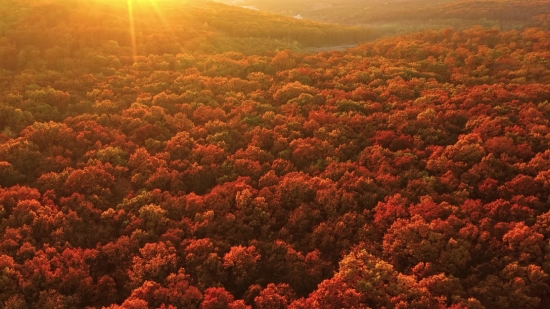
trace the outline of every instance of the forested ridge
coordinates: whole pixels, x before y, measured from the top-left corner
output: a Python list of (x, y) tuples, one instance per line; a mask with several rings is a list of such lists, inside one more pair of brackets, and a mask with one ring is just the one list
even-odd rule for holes
[[(7, 14), (0, 28), (0, 179), (0, 308), (240, 308), (336, 308), (545, 309), (550, 301), (550, 14), (532, 20), (533, 27), (509, 31), (476, 27), (462, 31), (443, 29), (381, 39), (348, 50), (311, 53), (244, 46), (234, 52), (229, 45), (193, 41), (204, 39), (204, 30), (227, 43), (239, 36), (224, 26), (213, 32), (217, 19), (195, 22), (196, 39), (173, 36), (178, 28), (167, 12), (155, 22), (137, 17), (147, 9), (154, 18), (155, 8), (135, 6), (135, 46), (126, 29), (129, 15), (109, 15), (99, 8), (124, 11), (124, 6), (71, 7), (68, 2), (0, 1)], [(205, 17), (257, 13), (204, 2), (193, 7), (198, 11), (216, 10)], [(308, 31), (324, 31), (326, 25), (295, 20)], [(95, 11), (102, 18), (92, 36), (91, 20)], [(363, 30), (335, 27), (352, 36)], [(54, 8), (41, 16), (45, 4)], [(106, 25), (119, 23), (111, 33)], [(282, 42), (267, 38), (273, 47)]]
[[(130, 56), (134, 53), (141, 56), (186, 53), (212, 54), (233, 51), (249, 54), (259, 54), (278, 49), (298, 49), (306, 47), (356, 43), (374, 38), (374, 34), (369, 29), (356, 27), (331, 25), (299, 20), (293, 18), (248, 10), (207, 1), (141, 0), (124, 1), (90, 0), (73, 1), (67, 0), (0, 0), (0, 13), (7, 18), (0, 19), (0, 35), (4, 37), (0, 46), (13, 52), (1, 58), (9, 63), (0, 67), (5, 69), (26, 68), (25, 63), (30, 58), (41, 65), (41, 60), (49, 55), (60, 62), (69, 62), (65, 70), (74, 69), (75, 61), (80, 67), (99, 57), (107, 55)], [(90, 63), (91, 68), (99, 67), (102, 63)], [(121, 61), (126, 64), (132, 61), (122, 57)], [(135, 34), (135, 43), (131, 38), (132, 30)], [(136, 47), (132, 51), (132, 42)]]
[(456, 30), (464, 30), (478, 23), (488, 28), (497, 27), (504, 29), (519, 29), (526, 25), (533, 26), (532, 19), (536, 16), (550, 13), (550, 2), (543, 0), (418, 0), (304, 0), (299, 1), (291, 0), (217, 0), (215, 1), (254, 7), (259, 9), (289, 16), (300, 16), (307, 19), (323, 22), (352, 25), (367, 25), (382, 35), (411, 32), (429, 29), (451, 27)]

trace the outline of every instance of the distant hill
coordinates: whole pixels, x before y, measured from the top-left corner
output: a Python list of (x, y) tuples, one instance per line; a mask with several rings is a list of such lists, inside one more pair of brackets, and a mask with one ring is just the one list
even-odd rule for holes
[(451, 26), (460, 29), (468, 28), (475, 24), (480, 24), (487, 27), (498, 27), (506, 29), (523, 27), (531, 25), (531, 20), (537, 15), (550, 13), (550, 1), (524, 0), (399, 0), (374, 0), (370, 1), (352, 0), (303, 0), (299, 1), (291, 0), (218, 0), (222, 2), (242, 6), (252, 6), (260, 10), (273, 12), (289, 16), (299, 15), (305, 19), (323, 22), (350, 25), (360, 25), (377, 26), (377, 31), (388, 34), (408, 32), (430, 28), (442, 28)]
[[(140, 55), (188, 52), (215, 53), (232, 50), (251, 54), (278, 49), (292, 49), (297, 50), (304, 47), (355, 43), (370, 39), (373, 35), (366, 29), (322, 24), (206, 1), (133, 1), (131, 6), (135, 30), (136, 53)], [(128, 53), (132, 45), (127, 1), (94, 1), (90, 0), (74, 1), (61, 0), (55, 1), (0, 0), (0, 14), (6, 17), (0, 18), (0, 37), (4, 37), (0, 44), (11, 45), (17, 49), (28, 48), (48, 49), (56, 47), (60, 48), (59, 52), (69, 53), (86, 48), (98, 48), (111, 49), (116, 47), (120, 52)]]

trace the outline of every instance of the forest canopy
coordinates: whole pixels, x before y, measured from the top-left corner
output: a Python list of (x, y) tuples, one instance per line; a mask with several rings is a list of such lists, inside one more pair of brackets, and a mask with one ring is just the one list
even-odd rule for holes
[[(209, 2), (169, 3), (157, 13), (149, 1), (134, 2), (130, 16), (126, 2), (0, 0), (0, 51), (0, 307), (8, 309), (33, 308), (230, 308), (234, 309), (307, 308), (545, 309), (550, 300), (550, 14), (537, 15), (517, 29), (486, 28), (480, 25), (461, 30), (444, 28), (374, 39), (368, 28), (329, 25)], [(306, 47), (354, 43), (367, 41), (351, 49), (307, 53)]]
[(519, 29), (527, 25), (534, 26), (533, 17), (543, 14), (550, 14), (550, 5), (549, 1), (529, 0), (387, 0), (244, 0), (216, 0), (216, 1), (259, 10), (274, 12), (279, 14), (323, 22), (351, 25), (363, 25), (382, 35), (401, 33), (407, 33), (430, 29), (440, 29), (450, 27), (456, 30), (463, 30), (476, 25), (482, 25), (489, 28), (494, 27), (505, 29)]

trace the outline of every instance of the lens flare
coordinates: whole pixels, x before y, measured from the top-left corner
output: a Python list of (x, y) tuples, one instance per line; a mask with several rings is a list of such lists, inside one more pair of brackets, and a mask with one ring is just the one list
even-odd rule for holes
[(136, 41), (135, 26), (133, 10), (133, 1), (131, 0), (127, 0), (127, 5), (129, 17), (129, 28), (133, 58), (134, 62), (136, 61), (137, 53)]
[[(131, 45), (133, 53), (133, 58), (136, 62), (137, 53), (136, 22), (136, 11), (139, 17), (139, 11), (144, 9), (143, 5), (147, 5), (147, 9), (152, 9), (164, 26), (173, 37), (177, 39), (177, 35), (173, 28), (168, 21), (165, 15), (162, 11), (157, 0), (127, 0), (127, 6), (129, 21), (129, 31), (131, 39)], [(182, 1), (182, 3), (186, 3), (189, 1)]]

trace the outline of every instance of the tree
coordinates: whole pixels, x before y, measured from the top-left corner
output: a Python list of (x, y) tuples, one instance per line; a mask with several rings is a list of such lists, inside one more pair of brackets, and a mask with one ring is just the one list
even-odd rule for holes
[(292, 289), (288, 284), (277, 284), (269, 283), (266, 288), (261, 291), (259, 295), (255, 297), (254, 302), (258, 309), (280, 309), (287, 308), (288, 306), (295, 297), (294, 291)]
[(339, 271), (333, 277), (322, 282), (317, 289), (306, 299), (305, 303), (310, 308), (370, 308), (390, 307), (401, 308), (444, 308), (443, 304), (426, 290), (420, 287), (414, 278), (398, 273), (390, 264), (375, 257), (363, 250), (354, 250), (353, 252), (345, 256), (340, 263)]
[(129, 287), (134, 288), (138, 287), (146, 281), (151, 281), (159, 283), (164, 283), (170, 273), (175, 273), (177, 269), (176, 252), (175, 247), (161, 243), (147, 243), (143, 248), (139, 249), (140, 255), (133, 258), (132, 266), (129, 272), (130, 281), (128, 284)]
[(230, 284), (229, 287), (233, 289), (237, 292), (236, 294), (242, 293), (256, 278), (258, 269), (257, 263), (262, 256), (256, 252), (256, 248), (253, 246), (246, 247), (242, 246), (233, 246), (228, 253), (225, 254), (223, 258), (223, 265), (229, 276), (227, 280)]

